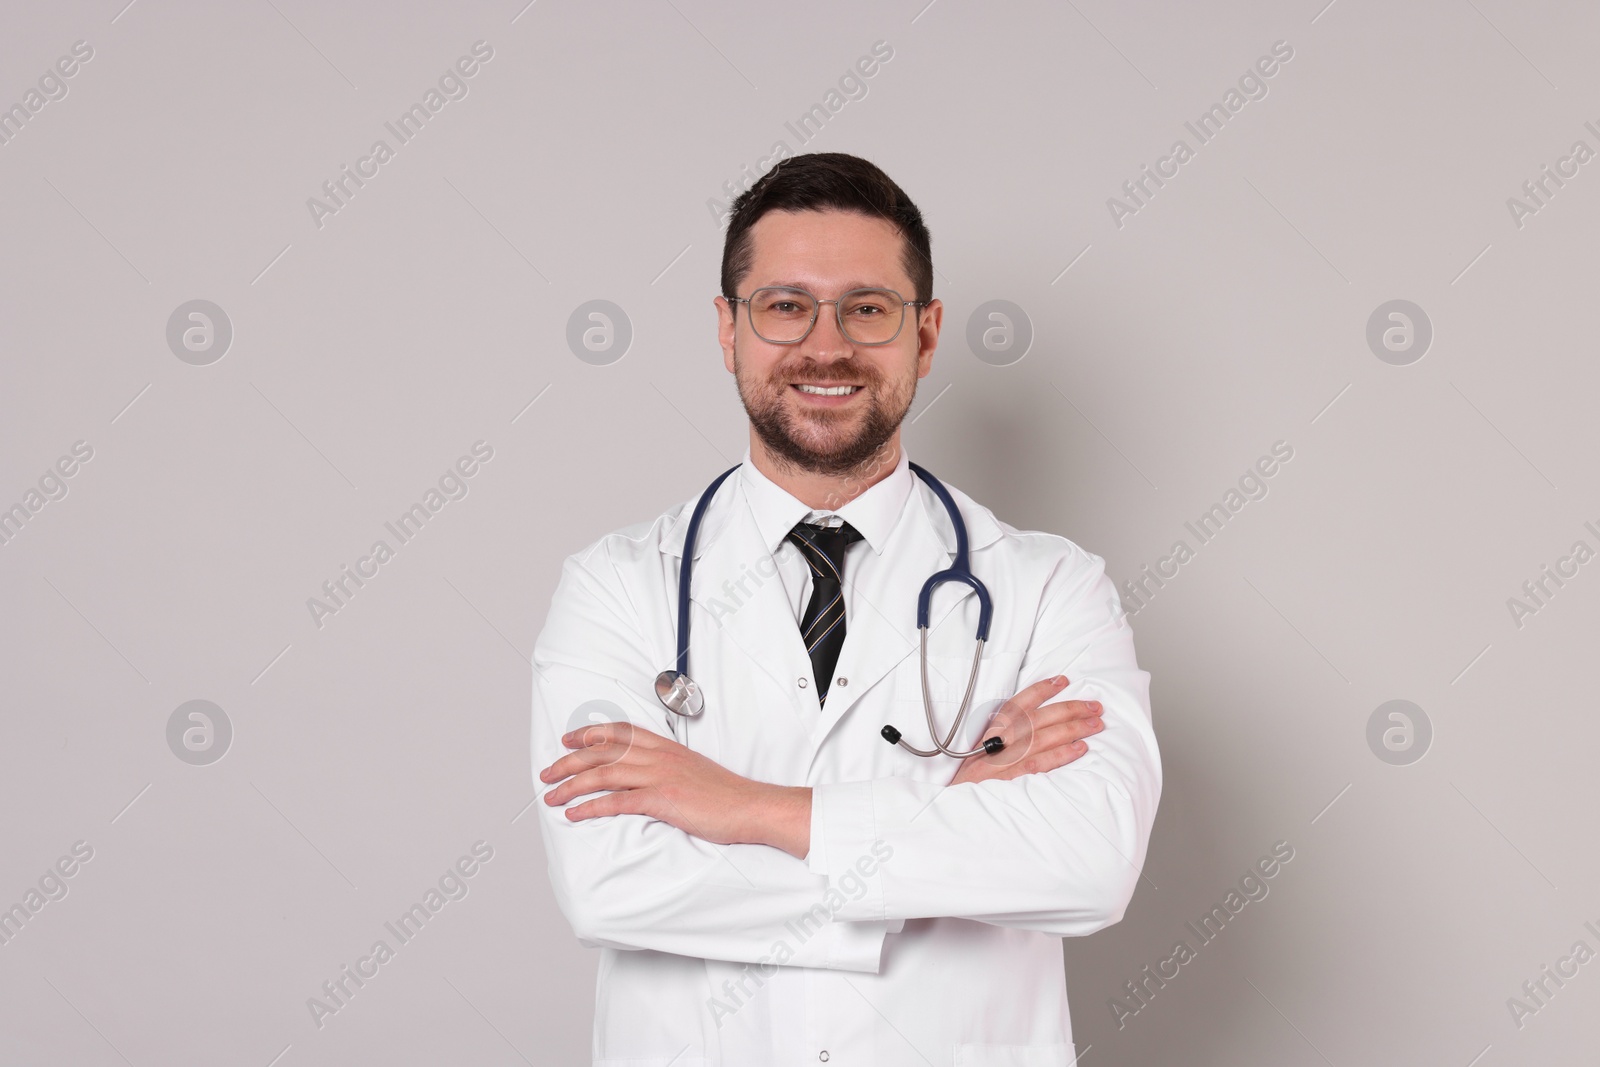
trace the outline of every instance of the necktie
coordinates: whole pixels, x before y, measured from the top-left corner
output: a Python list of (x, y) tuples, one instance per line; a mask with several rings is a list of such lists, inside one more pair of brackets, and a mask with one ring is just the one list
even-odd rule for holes
[(801, 522), (788, 533), (787, 538), (799, 547), (811, 570), (812, 594), (800, 623), (800, 630), (811, 660), (820, 704), (825, 700), (845, 637), (846, 630), (842, 578), (845, 554), (850, 545), (863, 539), (862, 535), (847, 523), (832, 528)]

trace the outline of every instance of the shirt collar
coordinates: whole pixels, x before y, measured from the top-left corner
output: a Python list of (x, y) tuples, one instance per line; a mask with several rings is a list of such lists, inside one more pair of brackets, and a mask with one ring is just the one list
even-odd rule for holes
[(775, 552), (796, 524), (803, 521), (820, 523), (826, 516), (837, 515), (862, 534), (874, 553), (881, 554), (906, 505), (914, 477), (909, 468), (909, 457), (902, 442), (897, 464), (892, 472), (834, 511), (813, 509), (765, 476), (754, 464), (748, 445), (738, 475), (762, 539), (770, 552)]

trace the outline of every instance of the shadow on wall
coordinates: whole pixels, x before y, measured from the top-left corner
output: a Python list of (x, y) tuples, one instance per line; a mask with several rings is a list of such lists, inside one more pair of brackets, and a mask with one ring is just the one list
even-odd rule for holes
[[(1064, 957), (1076, 1045), (1080, 1054), (1092, 1043), (1105, 1062), (1133, 1062), (1172, 1039), (1171, 1026), (1145, 1016), (1168, 1014), (1190, 1028), (1201, 1021), (1184, 987), (1200, 988), (1252, 972), (1251, 961), (1238, 954), (1256, 942), (1226, 928), (1251, 925), (1267, 900), (1293, 877), (1294, 841), (1260, 841), (1255, 854), (1237, 854), (1238, 834), (1229, 832), (1236, 799), (1211, 762), (1193, 754), (1206, 748), (1185, 742), (1194, 711), (1184, 712), (1183, 686), (1199, 684), (1219, 693), (1234, 683), (1225, 664), (1200, 662), (1184, 643), (1148, 624), (1135, 627), (1140, 666), (1151, 674), (1151, 699), (1163, 760), (1163, 793), (1142, 877), (1123, 921), (1090, 937), (1064, 939)], [(1094, 543), (1108, 529), (1127, 528), (1127, 517), (1086, 515), (1090, 499), (1105, 499), (1104, 481), (1086, 477), (1105, 461), (1099, 452), (1074, 454), (1094, 434), (1066, 404), (1019, 413), (1014, 389), (967, 380), (956, 386), (966, 390), (961, 427), (940, 426), (937, 406), (908, 431), (908, 445), (920, 461), (961, 487), (1011, 525), (1060, 533), (1101, 557), (1116, 557), (1118, 545)], [(1189, 1033), (1192, 1047), (1227, 1047), (1222, 1035), (1251, 1025), (1249, 1001), (1242, 998), (1208, 998), (1203, 1024), (1211, 1036)], [(945, 386), (924, 380), (913, 417)], [(1129, 494), (1148, 491), (1130, 469)], [(944, 354), (961, 363), (969, 354), (953, 346)], [(1234, 942), (1224, 954), (1213, 942)], [(1189, 948), (1174, 955), (1180, 938)]]

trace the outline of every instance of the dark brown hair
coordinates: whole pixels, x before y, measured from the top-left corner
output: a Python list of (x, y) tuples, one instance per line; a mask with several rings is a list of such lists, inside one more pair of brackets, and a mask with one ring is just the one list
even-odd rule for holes
[(931, 300), (933, 279), (930, 236), (920, 211), (901, 188), (873, 163), (854, 155), (832, 152), (803, 154), (782, 160), (731, 202), (721, 270), (722, 293), (726, 297), (737, 296), (737, 286), (750, 271), (753, 253), (750, 229), (768, 211), (841, 210), (888, 220), (903, 236), (902, 263), (913, 284), (912, 300)]

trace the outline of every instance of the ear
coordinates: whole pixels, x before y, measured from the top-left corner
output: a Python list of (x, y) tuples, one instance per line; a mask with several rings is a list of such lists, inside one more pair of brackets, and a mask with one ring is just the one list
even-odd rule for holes
[(919, 323), (917, 332), (918, 354), (918, 375), (919, 379), (927, 376), (931, 371), (932, 363), (942, 325), (943, 302), (933, 298), (926, 307), (917, 309)]
[(734, 346), (736, 327), (736, 306), (728, 302), (725, 297), (718, 295), (713, 301), (718, 317), (718, 338), (723, 351), (725, 368), (730, 374), (735, 372), (734, 353)]

